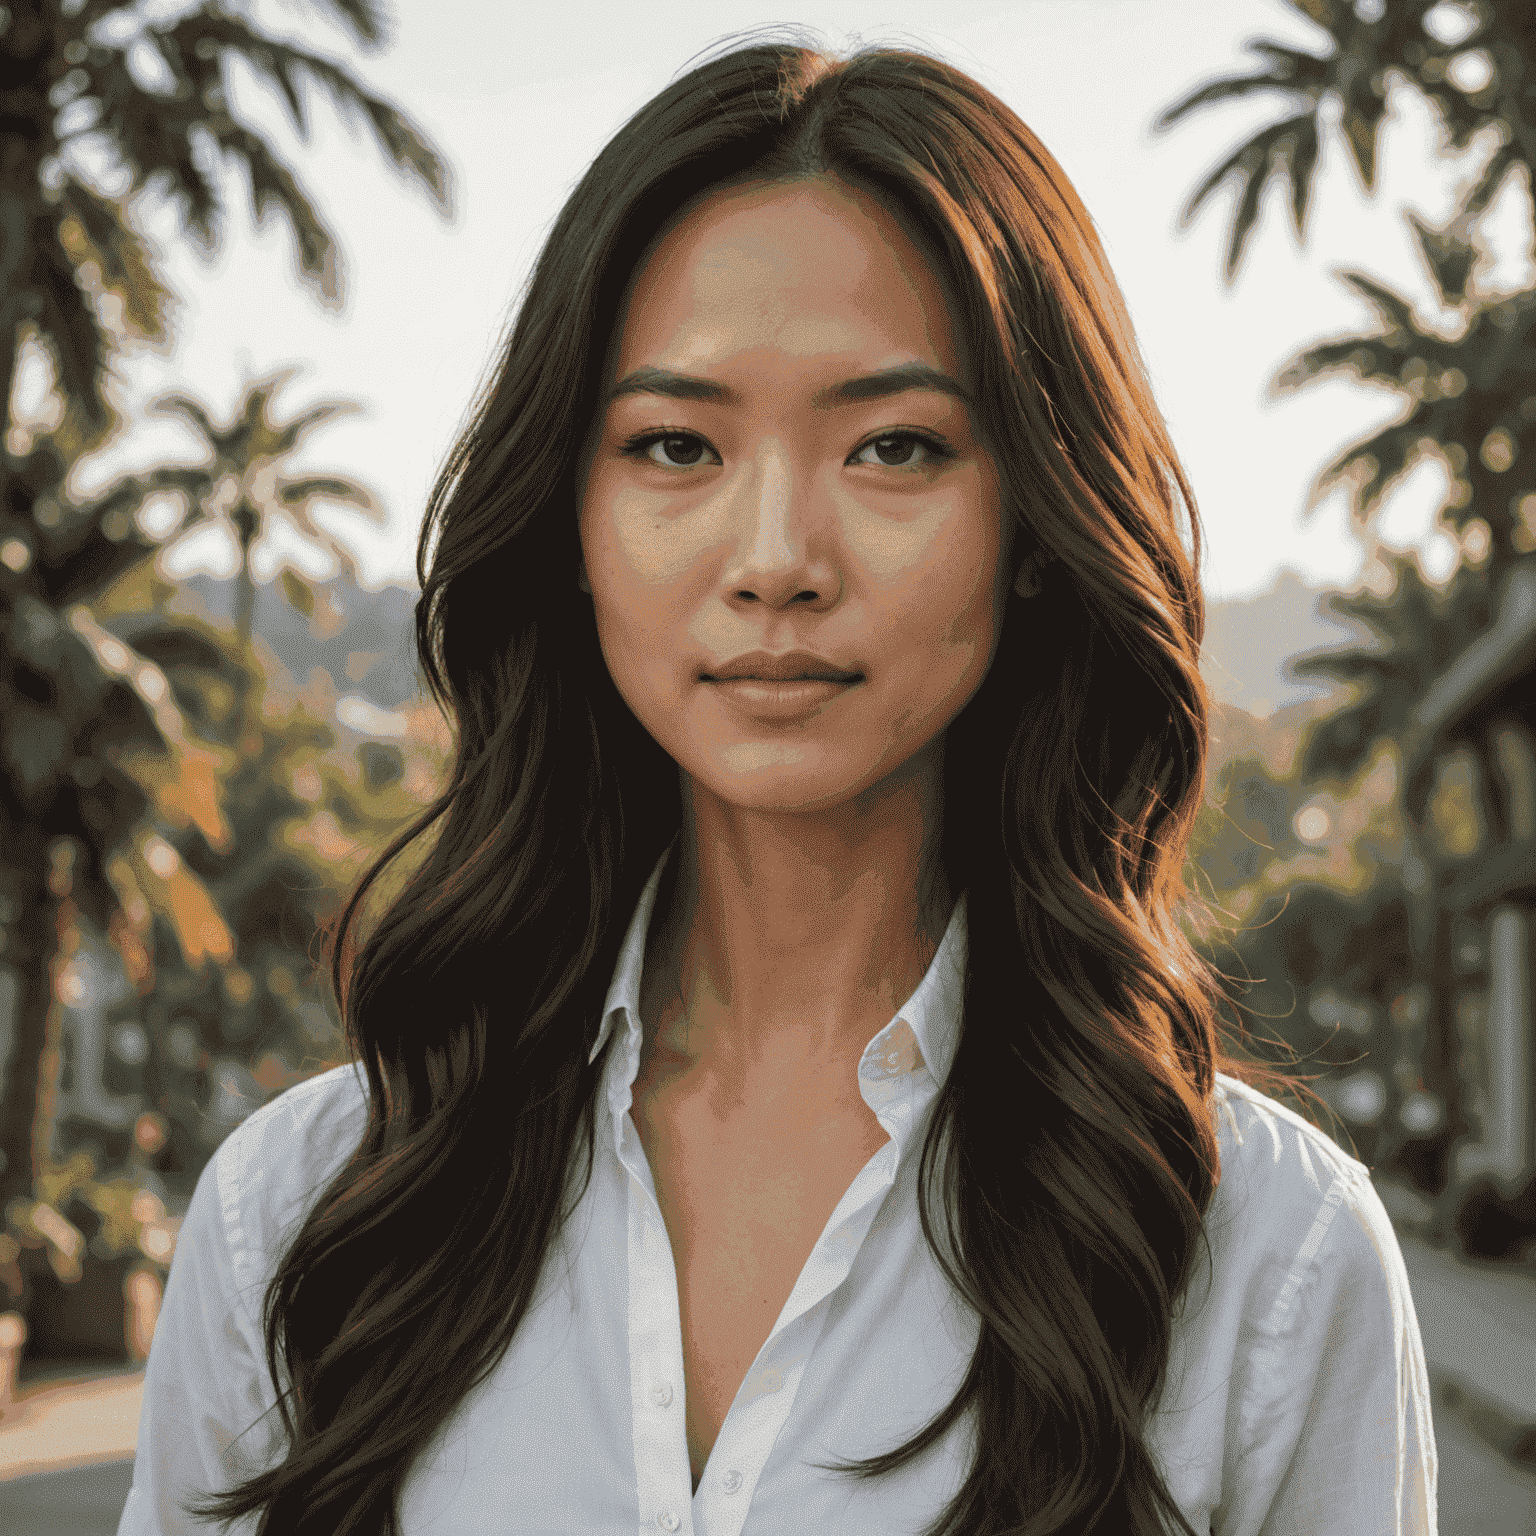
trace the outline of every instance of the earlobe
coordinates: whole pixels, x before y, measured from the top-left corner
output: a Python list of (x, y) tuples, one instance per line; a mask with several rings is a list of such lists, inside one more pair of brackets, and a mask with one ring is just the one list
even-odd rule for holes
[(1014, 580), (1014, 590), (1021, 598), (1029, 598), (1038, 594), (1042, 588), (1041, 571), (1049, 559), (1044, 549), (1038, 549), (1023, 562)]

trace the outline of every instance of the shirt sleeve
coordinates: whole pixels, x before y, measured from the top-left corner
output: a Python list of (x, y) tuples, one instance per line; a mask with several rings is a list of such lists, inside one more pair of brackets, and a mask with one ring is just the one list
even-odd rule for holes
[(1243, 1400), (1244, 1448), (1226, 1518), (1212, 1522), (1221, 1536), (1437, 1536), (1437, 1458), (1422, 1341), (1401, 1250), (1389, 1217), (1363, 1168), (1337, 1170), (1304, 1242), (1258, 1323)]
[[(252, 1299), (237, 1284), (229, 1219), (239, 1222), (234, 1136), (229, 1137), (204, 1167), (181, 1227), (147, 1364), (131, 1491), (118, 1526), (118, 1536), (200, 1536), (214, 1527), (196, 1520), (180, 1506), (183, 1500), (224, 1490), (268, 1465), (281, 1430)], [(234, 1536), (249, 1536), (259, 1522), (255, 1514), (224, 1528)]]

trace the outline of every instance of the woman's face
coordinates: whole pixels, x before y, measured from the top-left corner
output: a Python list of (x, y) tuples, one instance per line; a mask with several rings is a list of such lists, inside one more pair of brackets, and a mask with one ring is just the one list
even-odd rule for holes
[[(706, 198), (667, 228), (634, 275), (618, 318), (578, 491), (584, 590), (591, 592), (601, 649), (619, 692), (648, 731), (699, 787), (744, 810), (817, 811), (863, 793), (917, 760), (936, 761), (943, 732), (985, 678), (1003, 619), (1012, 525), (1002, 514), (997, 475), (966, 397), (972, 385), (941, 283), (891, 213), (865, 193), (825, 179), (733, 188)], [(778, 657), (805, 652), (853, 681), (723, 681), (717, 674), (753, 652)]]

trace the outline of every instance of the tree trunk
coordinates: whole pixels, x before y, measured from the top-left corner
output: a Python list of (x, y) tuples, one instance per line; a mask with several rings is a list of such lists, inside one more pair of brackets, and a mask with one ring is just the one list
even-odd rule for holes
[(46, 853), (40, 837), (28, 838), (20, 849), (7, 848), (8, 860), (22, 871), (20, 913), (8, 929), (4, 958), (16, 970), (18, 983), (12, 1048), (0, 1104), (0, 1152), (5, 1158), (0, 1174), (0, 1221), (10, 1200), (32, 1195), (37, 1174), (50, 1156), (62, 1058), (63, 1007), (57, 1000), (58, 977), (79, 943), (74, 904), (70, 895), (75, 854), (73, 841), (58, 838)]
[(237, 744), (242, 757), (254, 757), (260, 752), (260, 739), (252, 715), (250, 701), (251, 680), (255, 671), (251, 644), (254, 602), (254, 579), (251, 571), (250, 552), (259, 524), (259, 516), (247, 498), (242, 497), (232, 516), (238, 534), (240, 563), (237, 575), (237, 597), (235, 611), (236, 631), (242, 665), (237, 685)]

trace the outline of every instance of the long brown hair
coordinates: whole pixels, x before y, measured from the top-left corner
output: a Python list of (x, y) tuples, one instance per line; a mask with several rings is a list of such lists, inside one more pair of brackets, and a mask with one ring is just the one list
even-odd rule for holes
[[(832, 176), (874, 192), (918, 234), (954, 296), (976, 374), (980, 419), (1024, 553), (1050, 566), (1038, 596), (1010, 600), (993, 666), (947, 736), (942, 856), (953, 891), (968, 891), (969, 949), (962, 1036), (921, 1153), (924, 1235), (982, 1325), (969, 1371), (950, 1405), (913, 1439), (847, 1471), (873, 1478), (904, 1464), (967, 1415), (976, 1427), (974, 1462), (931, 1536), (1189, 1530), (1144, 1443), (1144, 1421), (1163, 1391), (1172, 1323), (1220, 1171), (1211, 1104), (1217, 1069), (1268, 1086), (1282, 1075), (1226, 1054), (1220, 1027), (1223, 980), (1186, 935), (1208, 920), (1182, 882), (1185, 851), (1204, 793), (1210, 702), (1197, 665), (1204, 626), (1197, 505), (1152, 395), (1124, 303), (1087, 213), (1054, 158), (1009, 107), (956, 68), (916, 52), (871, 46), (842, 59), (794, 42), (763, 41), (708, 59), (664, 89), (616, 132), (567, 200), (545, 244), (498, 367), (433, 488), (418, 554), (417, 644), (423, 669), (458, 738), (451, 783), (365, 872), (330, 937), (330, 978), (370, 1095), (365, 1135), (285, 1251), (264, 1298), (265, 1347), (288, 1445), (280, 1464), (195, 1508), (224, 1520), (261, 1510), (259, 1533), (397, 1533), (400, 1492), (418, 1452), (510, 1347), (549, 1248), (591, 1172), (598, 1063), (587, 1064), (621, 938), (644, 881), (681, 822), (678, 769), (623, 704), (602, 662), (590, 606), (577, 599), (576, 454), (598, 407), (599, 370), (627, 279), (668, 219), (703, 191), (732, 180)], [(412, 844), (424, 855), (360, 945), (348, 934), (373, 883)]]

